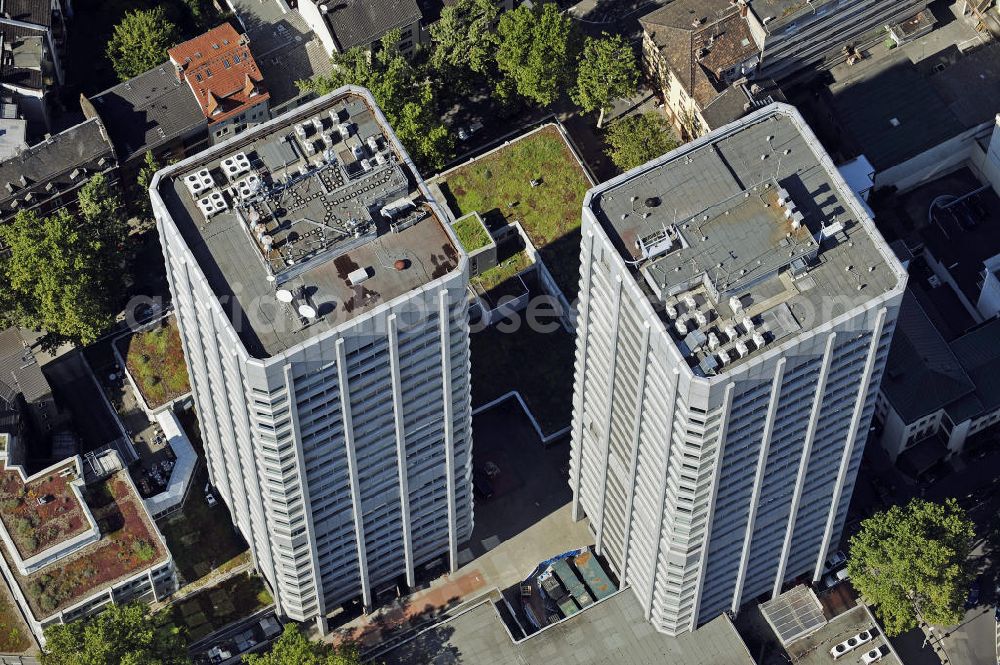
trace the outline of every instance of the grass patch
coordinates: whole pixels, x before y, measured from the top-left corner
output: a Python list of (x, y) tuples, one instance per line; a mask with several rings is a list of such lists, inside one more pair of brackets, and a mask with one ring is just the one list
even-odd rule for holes
[(492, 326), (471, 336), (473, 405), (484, 404), (512, 390), (519, 391), (546, 435), (570, 424), (572, 404), (573, 374), (575, 339), (561, 328), (549, 333), (536, 332), (523, 323), (516, 332), (503, 332)]
[(164, 324), (150, 330), (132, 335), (128, 340), (125, 355), (126, 364), (130, 374), (138, 386), (148, 406), (152, 409), (160, 407), (190, 391), (187, 371), (175, 317), (170, 317)]
[(258, 575), (240, 574), (173, 604), (170, 610), (170, 621), (188, 635), (190, 639), (209, 634), (232, 622), (245, 617), (273, 603), (273, 601), (262, 580)]
[(519, 273), (532, 265), (526, 251), (520, 251), (500, 262), (494, 267), (473, 278), (472, 282), (481, 287), (484, 291), (488, 291), (513, 278)]
[(21, 653), (26, 651), (34, 645), (29, 635), (29, 629), (4, 584), (4, 589), (0, 590), (0, 653)]
[[(187, 584), (194, 582), (217, 568), (227, 569), (242, 562), (241, 558), (248, 549), (246, 542), (233, 525), (225, 504), (218, 499), (215, 506), (209, 507), (201, 490), (208, 479), (204, 467), (200, 466), (194, 481), (194, 486), (181, 512), (170, 517), (160, 524), (160, 529), (174, 558), (175, 565)], [(212, 543), (208, 548), (204, 543)]]
[[(548, 126), (525, 138), (517, 140), (486, 156), (456, 169), (447, 176), (442, 185), (460, 217), (476, 210), (483, 216), (502, 215), (508, 222), (520, 221), (562, 291), (571, 302), (577, 296), (579, 277), (579, 245), (582, 201), (591, 184), (555, 126)], [(531, 186), (531, 180), (540, 180), (541, 184), (535, 188)]]
[(485, 228), (476, 215), (470, 214), (460, 219), (453, 224), (453, 228), (460, 242), (467, 252), (471, 253), (490, 244), (492, 240)]

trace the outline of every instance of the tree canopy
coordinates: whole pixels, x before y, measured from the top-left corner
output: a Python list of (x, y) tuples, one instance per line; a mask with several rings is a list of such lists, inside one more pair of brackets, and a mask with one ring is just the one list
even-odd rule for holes
[(147, 605), (135, 603), (127, 605), (110, 605), (97, 616), (64, 624), (55, 624), (45, 628), (46, 650), (42, 655), (42, 665), (105, 665), (111, 663), (126, 665), (177, 665), (188, 662), (185, 647), (174, 628), (169, 628), (151, 614)]
[(624, 171), (636, 167), (664, 154), (678, 146), (670, 131), (665, 120), (656, 111), (628, 116), (609, 125), (605, 134), (605, 139), (609, 146), (606, 152), (614, 164)]
[(503, 97), (512, 89), (518, 94), (543, 106), (549, 106), (558, 100), (563, 91), (567, 90), (572, 79), (579, 48), (579, 41), (571, 19), (561, 13), (556, 3), (548, 2), (529, 7), (525, 5), (504, 13), (500, 19), (495, 37), (497, 41), (496, 62), (503, 79), (497, 84), (497, 94)]
[(176, 27), (167, 17), (163, 6), (148, 10), (137, 9), (126, 13), (121, 22), (114, 27), (113, 34), (106, 47), (106, 54), (120, 80), (126, 81), (164, 62), (167, 58), (167, 49), (174, 45), (177, 33)]
[(352, 84), (369, 88), (396, 134), (417, 162), (432, 169), (440, 169), (453, 154), (454, 139), (439, 118), (437, 93), (430, 81), (404, 57), (397, 47), (400, 37), (400, 30), (394, 30), (382, 37), (380, 47), (373, 56), (362, 48), (353, 48), (342, 54), (335, 54), (332, 74), (298, 82), (300, 89), (324, 94), (344, 85)]
[(637, 88), (639, 73), (633, 49), (621, 35), (611, 36), (606, 33), (600, 38), (587, 38), (578, 66), (576, 87), (572, 91), (571, 95), (575, 103), (588, 113), (599, 110), (598, 128), (602, 125), (604, 113), (610, 109), (614, 100), (634, 94)]
[(920, 618), (928, 623), (942, 626), (953, 625), (961, 620), (964, 601), (972, 575), (969, 559), (975, 537), (973, 524), (953, 498), (942, 504), (914, 499), (905, 506), (893, 506), (887, 511), (878, 513), (862, 522), (860, 531), (850, 539), (848, 570), (853, 586), (871, 603), (889, 635), (896, 635), (917, 626)]
[(499, 8), (494, 0), (458, 0), (454, 4), (444, 7), (439, 21), (430, 26), (433, 47), (430, 58), (431, 65), (436, 71), (450, 68), (465, 69), (482, 74), (486, 73), (495, 53), (494, 31), (499, 13)]
[(351, 647), (334, 648), (326, 644), (308, 641), (294, 624), (286, 624), (284, 631), (268, 652), (244, 656), (245, 665), (358, 665), (360, 661), (357, 651)]
[(0, 264), (0, 289), (5, 323), (44, 329), (57, 340), (68, 340), (85, 344), (92, 342), (114, 321), (127, 228), (122, 212), (120, 199), (112, 193), (104, 174), (96, 174), (82, 187), (78, 196), (79, 214), (73, 215), (66, 207), (44, 218), (33, 211), (20, 211), (9, 224), (0, 226), (0, 237), (10, 250)]

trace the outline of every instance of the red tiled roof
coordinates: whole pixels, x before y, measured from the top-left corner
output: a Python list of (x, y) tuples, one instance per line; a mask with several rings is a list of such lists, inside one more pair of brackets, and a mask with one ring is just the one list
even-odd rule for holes
[(178, 68), (178, 73), (185, 78), (202, 110), (210, 123), (226, 119), (268, 98), (269, 94), (263, 84), (263, 77), (249, 49), (247, 37), (238, 33), (232, 25), (226, 23), (169, 50), (168, 54), (172, 63)]

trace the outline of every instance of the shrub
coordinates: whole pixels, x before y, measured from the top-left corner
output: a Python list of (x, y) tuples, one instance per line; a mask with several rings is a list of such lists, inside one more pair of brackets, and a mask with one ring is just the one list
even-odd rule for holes
[(39, 604), (44, 611), (49, 612), (54, 611), (59, 604), (57, 599), (49, 593), (45, 592), (40, 595), (38, 600)]
[(133, 542), (132, 545), (132, 551), (140, 562), (147, 562), (154, 558), (156, 552), (154, 547), (145, 540), (140, 539)]

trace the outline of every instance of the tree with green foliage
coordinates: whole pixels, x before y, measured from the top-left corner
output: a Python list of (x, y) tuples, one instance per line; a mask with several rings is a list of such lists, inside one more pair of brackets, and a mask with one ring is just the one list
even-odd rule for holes
[(146, 150), (143, 161), (136, 178), (136, 191), (133, 197), (133, 207), (137, 214), (147, 217), (151, 216), (151, 210), (149, 198), (149, 188), (153, 176), (162, 166), (154, 157), (151, 151)]
[(379, 49), (372, 56), (365, 50), (357, 47), (334, 56), (332, 74), (298, 82), (299, 89), (322, 95), (344, 85), (358, 85), (369, 89), (398, 137), (419, 164), (432, 169), (440, 169), (453, 154), (454, 139), (439, 118), (436, 91), (427, 77), (410, 63), (398, 49), (401, 32), (394, 30), (382, 37)]
[(442, 11), (440, 20), (431, 25), (432, 49), (430, 59), (431, 66), (436, 70), (459, 69), (467, 69), (480, 74), (485, 74), (493, 60), (496, 46), (493, 37), (499, 13), (499, 8), (494, 0), (458, 0), (454, 4), (444, 7)]
[(570, 85), (579, 51), (579, 40), (572, 20), (561, 13), (556, 3), (548, 2), (529, 6), (523, 5), (502, 15), (498, 25), (496, 37), (497, 42), (496, 63), (504, 79), (497, 84), (496, 93), (503, 98), (512, 91), (542, 106), (551, 106)]
[(666, 122), (661, 115), (656, 112), (628, 116), (609, 125), (605, 132), (605, 139), (609, 146), (606, 152), (616, 166), (625, 171), (645, 163), (670, 151), (677, 147), (677, 142), (673, 137)]
[(150, 10), (137, 9), (126, 13), (121, 22), (114, 27), (113, 34), (106, 47), (106, 54), (120, 80), (126, 81), (164, 62), (167, 58), (167, 50), (175, 44), (177, 32), (176, 26), (169, 20), (163, 7), (157, 7)]
[(572, 90), (571, 95), (575, 103), (588, 113), (599, 110), (598, 128), (602, 127), (605, 113), (612, 108), (614, 100), (630, 96), (636, 92), (639, 74), (635, 53), (627, 41), (620, 35), (612, 36), (605, 32), (600, 39), (587, 38), (578, 66), (576, 87)]
[(859, 532), (850, 539), (848, 569), (852, 584), (875, 609), (889, 636), (897, 635), (919, 625), (920, 621), (942, 626), (958, 624), (963, 615), (963, 605), (973, 573), (969, 560), (975, 536), (973, 524), (953, 498), (942, 504), (913, 498), (906, 506), (894, 506), (863, 521)]
[(139, 603), (124, 605), (110, 604), (97, 616), (64, 624), (55, 624), (45, 628), (46, 650), (42, 655), (42, 665), (104, 665), (112, 663), (126, 665), (177, 665), (190, 662), (186, 656), (186, 649), (175, 628), (167, 626), (163, 620), (150, 614), (148, 606)]
[(360, 659), (357, 650), (349, 646), (336, 647), (307, 640), (294, 624), (286, 624), (284, 631), (268, 652), (261, 654), (252, 654), (244, 657), (244, 664), (249, 665), (359, 665)]
[(78, 196), (80, 213), (74, 216), (66, 207), (44, 218), (33, 211), (20, 211), (11, 223), (0, 226), (0, 239), (10, 250), (0, 262), (0, 311), (4, 324), (40, 328), (50, 333), (47, 345), (66, 340), (85, 344), (93, 342), (114, 320), (127, 225), (122, 215), (120, 199), (112, 194), (104, 175), (98, 174), (82, 187)]

